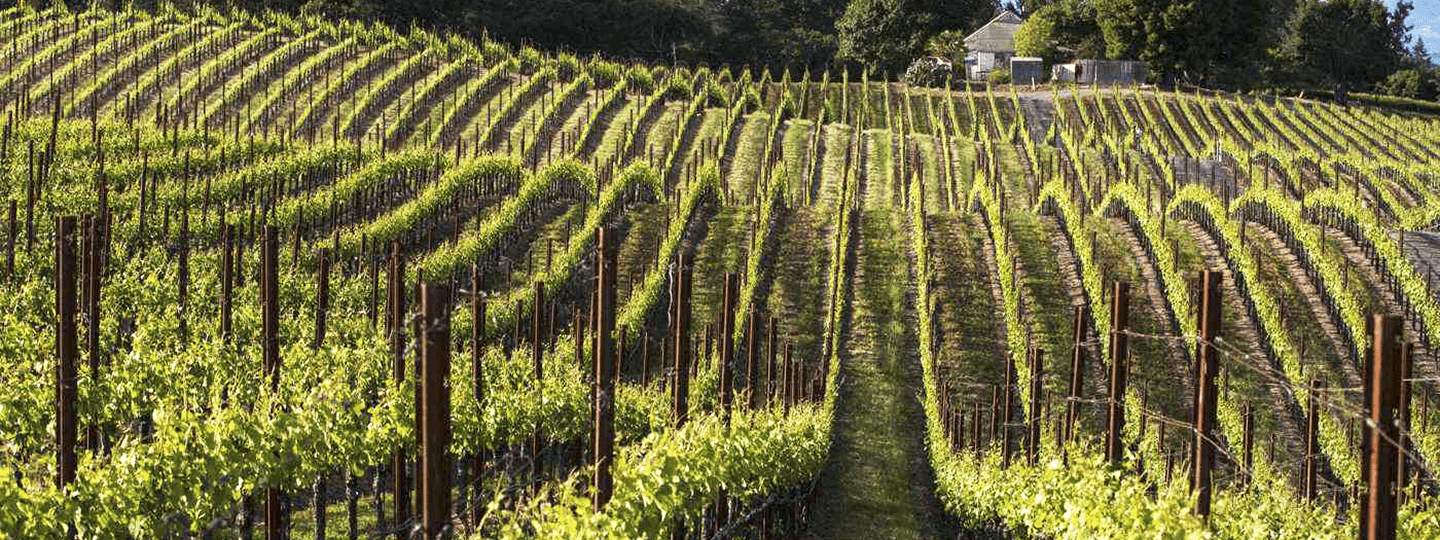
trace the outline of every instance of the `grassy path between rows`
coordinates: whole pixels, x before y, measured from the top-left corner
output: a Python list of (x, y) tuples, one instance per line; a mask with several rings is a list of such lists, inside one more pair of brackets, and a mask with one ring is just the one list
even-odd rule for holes
[(854, 310), (839, 361), (841, 382), (831, 462), (822, 474), (810, 530), (812, 538), (896, 539), (945, 537), (943, 517), (933, 491), (933, 474), (926, 460), (923, 411), (916, 395), (921, 379), (912, 299), (909, 295), (909, 263), (905, 257), (902, 229), (891, 209), (873, 209), (863, 213), (855, 277), (849, 292)]

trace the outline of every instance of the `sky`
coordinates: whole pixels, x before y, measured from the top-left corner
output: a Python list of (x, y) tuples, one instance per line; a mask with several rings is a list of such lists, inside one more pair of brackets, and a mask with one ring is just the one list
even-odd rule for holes
[[(1440, 0), (1411, 0), (1415, 6), (1407, 21), (1412, 27), (1411, 33), (1413, 38), (1423, 38), (1430, 53), (1432, 61), (1440, 62)], [(1397, 0), (1384, 0), (1386, 5), (1393, 8)]]

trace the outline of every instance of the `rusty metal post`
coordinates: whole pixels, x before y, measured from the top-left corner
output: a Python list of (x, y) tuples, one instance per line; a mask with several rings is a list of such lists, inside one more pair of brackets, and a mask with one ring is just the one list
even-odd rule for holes
[[(387, 316), (387, 329), (391, 342), (393, 378), (397, 384), (403, 383), (405, 376), (405, 323), (406, 315), (404, 286), (405, 280), (401, 246), (397, 241), (391, 244), (389, 287), (389, 296)], [(395, 535), (397, 540), (405, 538), (405, 534), (397, 528), (410, 520), (411, 509), (410, 490), (412, 485), (407, 474), (408, 458), (402, 449), (396, 449), (392, 460), (393, 514), (392, 526), (396, 528)]]
[(1197, 492), (1196, 513), (1206, 520), (1210, 515), (1212, 496), (1212, 475), (1215, 460), (1216, 412), (1219, 394), (1216, 382), (1220, 370), (1219, 352), (1215, 344), (1220, 337), (1222, 304), (1222, 272), (1206, 271), (1202, 274), (1202, 299), (1200, 313), (1200, 326), (1201, 340), (1197, 357), (1197, 381), (1198, 399), (1195, 405), (1194, 425), (1196, 429), (1194, 446), (1195, 456), (1191, 478), (1191, 489)]
[[(269, 379), (272, 392), (278, 390), (281, 365), (279, 350), (278, 249), (278, 232), (273, 226), (266, 226), (264, 230), (264, 243), (262, 250), (261, 298), (262, 302), (262, 362), (263, 374)], [(267, 487), (265, 508), (266, 534), (267, 540), (279, 540), (282, 536), (281, 524), (282, 516), (280, 488)]]
[(612, 245), (616, 240), (614, 230), (603, 227), (599, 233), (597, 247), (600, 263), (597, 267), (598, 276), (599, 306), (595, 319), (597, 348), (596, 357), (596, 383), (598, 387), (595, 406), (594, 450), (595, 468), (594, 508), (597, 512), (608, 503), (613, 493), (613, 479), (611, 471), (614, 457), (614, 378), (615, 360), (614, 337), (616, 292), (616, 255), (619, 247)]
[(674, 417), (676, 427), (683, 427), (688, 417), (688, 408), (690, 347), (689, 347), (692, 319), (692, 270), (691, 255), (682, 253), (677, 273), (677, 303), (674, 340), (676, 344), (675, 351)]
[(1062, 442), (1068, 442), (1073, 440), (1077, 425), (1080, 421), (1080, 405), (1079, 401), (1082, 397), (1085, 365), (1085, 357), (1083, 348), (1084, 336), (1084, 330), (1088, 323), (1089, 311), (1087, 305), (1074, 306), (1072, 324), (1072, 347), (1070, 384), (1066, 416), (1066, 426)]
[(1371, 389), (1371, 399), (1368, 406), (1371, 428), (1368, 436), (1371, 455), (1366, 473), (1367, 507), (1363, 513), (1368, 516), (1364, 532), (1366, 540), (1395, 540), (1397, 531), (1397, 518), (1398, 452), (1399, 430), (1397, 424), (1401, 382), (1399, 361), (1402, 321), (1400, 317), (1376, 314), (1373, 320), (1373, 366), (1366, 380)]
[[(481, 293), (481, 275), (478, 264), (472, 267), (472, 280), (473, 288), (471, 300), (472, 317), (471, 340), (472, 376), (472, 391), (478, 405), (483, 410), (485, 402), (483, 351), (484, 324), (486, 320), (486, 303)], [(480, 480), (484, 468), (483, 451), (476, 450), (470, 457), (470, 467), (476, 488), (476, 497), (478, 501)], [(478, 523), (483, 516), (481, 505), (472, 503), (473, 511), (472, 519)]]
[(450, 333), (449, 286), (428, 284), (422, 285), (420, 302), (423, 315), (421, 349), (423, 387), (421, 438), (421, 469), (424, 491), (420, 493), (424, 534), (425, 538), (439, 538), (449, 525), (451, 468), (448, 448), (451, 438), (450, 415), (450, 397), (448, 389), (450, 366)]
[[(532, 374), (536, 390), (541, 392), (543, 380), (543, 355), (544, 351), (543, 320), (543, 307), (545, 303), (544, 282), (536, 281), (533, 287), (532, 317), (531, 322), (532, 356)], [(543, 426), (537, 421), (531, 436), (532, 479), (538, 481), (542, 474)]]
[(58, 357), (57, 382), (57, 416), (56, 420), (57, 440), (57, 485), (62, 491), (76, 479), (77, 405), (78, 318), (76, 244), (76, 217), (66, 216), (58, 219), (55, 244), (56, 314), (57, 318), (56, 351)]
[(1127, 369), (1126, 362), (1129, 355), (1128, 340), (1130, 283), (1121, 281), (1114, 283), (1112, 293), (1111, 335), (1109, 396), (1106, 421), (1106, 459), (1113, 465), (1118, 466), (1123, 458), (1123, 442), (1121, 436), (1125, 420), (1124, 415), (1124, 397), (1126, 390)]

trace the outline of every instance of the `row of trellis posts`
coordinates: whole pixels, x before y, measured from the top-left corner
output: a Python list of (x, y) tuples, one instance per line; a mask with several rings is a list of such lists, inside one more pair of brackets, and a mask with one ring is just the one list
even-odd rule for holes
[[(1363, 538), (1394, 538), (1397, 503), (1408, 480), (1404, 432), (1409, 429), (1410, 345), (1402, 343), (1400, 317), (1376, 315), (1371, 322), (1374, 346), (1365, 359), (1365, 406), (1372, 429), (1364, 439), (1363, 467), (1366, 489), (1352, 497), (1366, 506), (1360, 514)], [(58, 377), (57, 392), (57, 483), (62, 486), (74, 481), (78, 432), (76, 405), (79, 312), (85, 311), (91, 374), (99, 369), (97, 314), (108, 216), (86, 217), (81, 228), (73, 216), (57, 219), (56, 284)], [(449, 523), (449, 460), (443, 450), (449, 441), (448, 394), (440, 391), (449, 375), (448, 307), (453, 298), (447, 285), (423, 284), (417, 289), (422, 319), (417, 385), (417, 430), (421, 453), (416, 484), (426, 529), (434, 534)], [(609, 469), (613, 451), (614, 382), (617, 374), (614, 337), (615, 275), (613, 232), (597, 234), (597, 292), (593, 300), (593, 349), (600, 352), (593, 379), (595, 506), (602, 507), (612, 494)], [(1216, 377), (1219, 372), (1220, 272), (1207, 272), (1202, 276), (1201, 319), (1196, 371), (1194, 457), (1189, 481), (1197, 493), (1197, 512), (1208, 516), (1215, 456)], [(1129, 285), (1120, 281), (1113, 289), (1109, 395), (1107, 402), (1105, 447), (1107, 459), (1119, 464), (1123, 457), (1124, 399), (1129, 351)], [(277, 230), (268, 227), (263, 234), (261, 279), (263, 368), (273, 387), (279, 382)], [(395, 348), (396, 378), (404, 378), (405, 338), (393, 329), (405, 326), (403, 267), (397, 245), (391, 255), (390, 317), (387, 321)], [(1070, 396), (1063, 432), (1067, 441), (1074, 436), (1084, 368), (1083, 336), (1089, 314), (1083, 306), (1075, 309)], [(1043, 350), (1031, 352), (1030, 423), (1025, 447), (1031, 463), (1038, 458)], [(680, 344), (689, 335), (689, 263), (682, 262), (672, 300), (671, 330)], [(221, 334), (229, 337), (233, 262), (231, 229), (222, 226)], [(1318, 403), (1312, 393), (1307, 422), (1304, 496), (1312, 500), (1316, 493)], [(677, 425), (685, 422), (689, 347), (675, 347), (676, 367), (672, 398)], [(328, 302), (329, 252), (322, 249), (319, 256), (315, 347), (323, 342)], [(396, 523), (409, 522), (409, 485), (404, 475), (407, 457), (397, 451), (394, 468)], [(964, 445), (963, 415), (941, 394), (947, 434), (957, 448)], [(543, 288), (537, 286), (532, 327), (536, 378), (540, 377)], [(734, 305), (738, 281), (727, 275), (722, 337), (734, 335)], [(273, 489), (266, 491), (267, 537), (280, 534), (280, 492)], [(1242, 474), (1249, 469), (1253, 447), (1251, 410), (1245, 407)], [(1008, 426), (1013, 412), (1013, 369), (1007, 369), (1003, 413)], [(734, 375), (727, 369), (721, 371), (722, 405), (730, 407)], [(971, 439), (980, 451), (980, 404), (972, 410)], [(721, 354), (727, 368), (733, 360), (733, 342), (721, 339)], [(180, 281), (187, 280), (188, 249), (179, 251)], [(478, 320), (484, 320), (484, 301), (476, 295), (473, 307)], [(100, 445), (96, 426), (90, 426), (85, 440), (92, 445)], [(76, 264), (75, 235), (81, 236), (83, 260)], [(754, 358), (747, 365), (747, 380), (757, 380)], [(1009, 429), (1004, 430), (1005, 465), (1009, 465)], [(991, 436), (994, 440), (999, 413), (991, 410)], [(803, 391), (785, 386), (786, 403)], [(541, 441), (538, 428), (531, 447), (537, 454)], [(773, 319), (770, 370), (774, 372)], [(82, 282), (83, 299), (77, 297), (77, 280)], [(584, 339), (582, 330), (576, 332), (577, 343)], [(723, 521), (724, 504), (716, 507)], [(181, 292), (182, 314), (187, 300)], [(1367, 489), (1377, 484), (1389, 489)]]
[[(1406, 434), (1410, 427), (1411, 345), (1402, 341), (1400, 316), (1376, 314), (1367, 323), (1374, 344), (1364, 360), (1364, 402), (1366, 432), (1361, 451), (1363, 486), (1351, 494), (1355, 504), (1364, 505), (1359, 515), (1361, 540), (1386, 540), (1396, 538), (1397, 509), (1412, 475), (1414, 492), (1421, 491), (1419, 464), (1409, 459), (1412, 443)], [(1216, 406), (1219, 396), (1217, 377), (1220, 372), (1221, 272), (1205, 271), (1200, 278), (1199, 338), (1197, 345), (1192, 423), (1194, 451), (1187, 477), (1196, 497), (1195, 513), (1209, 519), (1213, 492), (1212, 478), (1216, 463)], [(1112, 290), (1108, 394), (1106, 401), (1104, 450), (1107, 461), (1122, 467), (1126, 450), (1121, 434), (1125, 423), (1125, 395), (1127, 386), (1130, 332), (1129, 307), (1130, 283), (1114, 282)], [(1087, 306), (1075, 306), (1072, 325), (1073, 344), (1067, 406), (1055, 429), (1062, 442), (1074, 439), (1079, 418), (1085, 366), (1084, 337), (1090, 318)], [(988, 441), (1000, 443), (1002, 467), (1009, 467), (1015, 391), (1014, 368), (1006, 361), (1004, 389), (994, 387), (989, 412)], [(1043, 350), (1032, 348), (1027, 357), (1030, 363), (1029, 416), (1024, 444), (1027, 461), (1033, 465), (1038, 459), (1042, 412)], [(1311, 381), (1312, 392), (1307, 413), (1303, 492), (1308, 501), (1316, 498), (1318, 459), (1318, 383)], [(948, 387), (941, 383), (940, 399), (944, 430), (954, 452), (966, 448), (965, 405), (952, 402)], [(1253, 413), (1248, 403), (1243, 409), (1243, 436), (1239, 470), (1243, 482), (1251, 468), (1253, 447)], [(977, 457), (988, 445), (982, 445), (982, 405), (976, 401), (971, 406), (968, 438)]]
[[(454, 302), (453, 285), (416, 281), (417, 314), (408, 313), (405, 306), (405, 271), (400, 243), (393, 243), (389, 259), (386, 331), (390, 339), (395, 380), (404, 380), (408, 345), (405, 328), (414, 328), (417, 353), (415, 369), (416, 428), (419, 453), (414, 481), (405, 476), (410, 458), (397, 449), (392, 464), (394, 532), (398, 539), (419, 526), (427, 538), (448, 534), (452, 525), (450, 435), (450, 309)], [(57, 316), (57, 484), (61, 489), (74, 482), (78, 436), (77, 395), (78, 327), (83, 309), (92, 378), (98, 376), (100, 282), (108, 252), (108, 213), (84, 217), (80, 228), (74, 216), (56, 218), (55, 281)], [(609, 228), (596, 231), (595, 294), (590, 297), (590, 351), (599, 353), (592, 366), (590, 463), (593, 467), (592, 503), (598, 511), (613, 497), (615, 383), (619, 380), (620, 354), (615, 340), (618, 236)], [(784, 360), (777, 378), (776, 320), (769, 317), (768, 390), (759, 388), (761, 318), (752, 308), (748, 336), (746, 407), (758, 407), (762, 399), (779, 401), (787, 412), (792, 404), (823, 395), (824, 370), (814, 373), (792, 362), (790, 343), (784, 344)], [(279, 235), (276, 227), (264, 226), (260, 240), (260, 277), (262, 373), (274, 392), (279, 387), (281, 365), (279, 335)], [(720, 360), (720, 406), (728, 414), (734, 398), (735, 313), (741, 284), (737, 274), (726, 274), (719, 328), (706, 327), (706, 349), (714, 336)], [(238, 256), (241, 229), (222, 222), (220, 230), (220, 338), (232, 339), (233, 288), (240, 275)], [(691, 342), (691, 257), (684, 253), (678, 259), (670, 293), (669, 329), (675, 344)], [(675, 426), (683, 426), (688, 418), (689, 377), (697, 366), (687, 345), (666, 349), (674, 358), (670, 398)], [(317, 291), (313, 348), (322, 346), (326, 335), (332, 251), (321, 247), (317, 254)], [(263, 492), (265, 537), (271, 540), (286, 537), (284, 493), (276, 487)], [(536, 282), (531, 325), (535, 380), (543, 378), (544, 285)], [(183, 239), (188, 228), (183, 226), (178, 258), (182, 341), (189, 279), (189, 243)], [(474, 323), (471, 335), (476, 396), (483, 392), (479, 368), (484, 325)], [(538, 425), (528, 445), (535, 479), (541, 474), (543, 436)], [(723, 494), (712, 511), (711, 533), (728, 525), (730, 504)], [(471, 304), (475, 321), (486, 321), (485, 299), (479, 294), (480, 272), (476, 266)], [(577, 362), (584, 368), (585, 333), (577, 306), (574, 313)], [(326, 526), (317, 484), (316, 534), (322, 538)], [(100, 429), (92, 424), (84, 440), (95, 449), (100, 449)], [(468, 466), (479, 474), (483, 459), (480, 454), (464, 457)], [(412, 516), (411, 485), (418, 497), (418, 516)], [(762, 518), (762, 535), (768, 532), (771, 514), (767, 509)], [(355, 531), (355, 498), (349, 505), (351, 530)], [(83, 282), (83, 298), (77, 298), (77, 280)], [(248, 498), (244, 505), (247, 517), (254, 501)], [(372, 293), (370, 310), (374, 324), (375, 297)], [(247, 532), (252, 522), (248, 517), (241, 524)], [(553, 304), (548, 322), (555, 323)]]

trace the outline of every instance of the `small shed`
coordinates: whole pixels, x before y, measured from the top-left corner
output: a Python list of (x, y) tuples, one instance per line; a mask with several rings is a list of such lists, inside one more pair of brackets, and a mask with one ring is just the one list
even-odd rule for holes
[(1043, 69), (1043, 59), (1036, 57), (1013, 57), (1010, 62), (1012, 79), (1013, 84), (1036, 84), (1046, 81)]
[(991, 71), (1007, 67), (1015, 53), (1015, 44), (1014, 37), (1023, 21), (1014, 11), (1006, 10), (964, 39), (968, 53), (967, 63), (970, 67), (968, 76), (973, 80), (983, 79)]
[(1115, 85), (1131, 85), (1144, 82), (1147, 74), (1147, 68), (1145, 62), (1137, 60), (1106, 60), (1084, 59), (1075, 61), (1073, 72), (1075, 82), (1082, 84)]
[(1059, 82), (1076, 82), (1076, 74), (1077, 64), (1073, 63), (1068, 64), (1057, 64), (1052, 66), (1051, 75), (1052, 80)]

